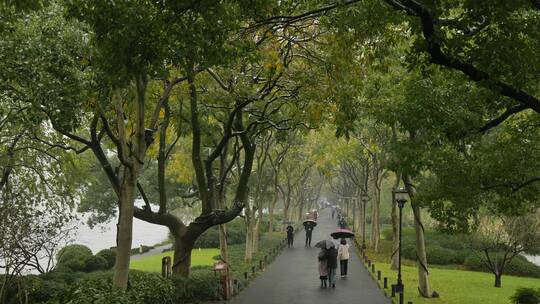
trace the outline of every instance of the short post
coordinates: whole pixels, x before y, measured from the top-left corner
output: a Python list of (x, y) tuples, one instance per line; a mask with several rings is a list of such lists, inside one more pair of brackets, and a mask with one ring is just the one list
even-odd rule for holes
[(254, 266), (252, 266), (252, 274), (254, 275), (256, 271), (256, 267)]
[(408, 304), (413, 304), (413, 302), (412, 301), (408, 301)]
[(264, 257), (264, 264), (267, 265), (268, 263), (268, 258), (266, 254)]
[(167, 278), (171, 277), (172, 273), (171, 264), (171, 258), (170, 256), (166, 256), (162, 258), (162, 276), (166, 278)]
[(392, 298), (395, 297), (396, 291), (395, 285), (393, 283), (391, 286), (391, 296)]
[(259, 260), (259, 269), (262, 270), (263, 268), (263, 261), (261, 260)]
[(244, 272), (244, 279), (247, 280), (248, 278), (248, 273), (246, 272)]
[(383, 281), (383, 285), (384, 289), (387, 289), (388, 287), (388, 278), (386, 277), (384, 277)]
[(399, 304), (403, 304), (404, 302), (404, 294), (405, 293), (401, 292), (399, 294)]
[(380, 281), (381, 279), (381, 272), (379, 269), (377, 272), (377, 280)]
[(371, 260), (368, 260), (368, 267), (371, 267)]
[(371, 267), (372, 269), (372, 273), (375, 273), (375, 264), (372, 264)]

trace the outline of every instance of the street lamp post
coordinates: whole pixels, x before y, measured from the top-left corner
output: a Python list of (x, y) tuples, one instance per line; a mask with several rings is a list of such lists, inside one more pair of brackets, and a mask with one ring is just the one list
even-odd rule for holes
[(366, 246), (365, 240), (366, 222), (366, 208), (368, 197), (366, 193), (363, 193), (362, 196), (363, 207), (362, 205), (363, 210), (362, 214), (363, 218), (362, 225), (363, 225), (362, 232), (363, 233), (362, 240), (362, 250), (365, 254)]
[[(396, 293), (403, 293), (404, 289), (404, 286), (402, 281), (401, 272), (402, 238), (402, 210), (404, 206), (407, 201), (408, 192), (404, 188), (400, 188), (393, 191), (394, 196), (399, 209), (399, 232), (398, 255), (398, 271), (397, 284), (395, 285), (395, 289)], [(403, 297), (400, 297), (400, 304), (404, 303), (403, 302)]]

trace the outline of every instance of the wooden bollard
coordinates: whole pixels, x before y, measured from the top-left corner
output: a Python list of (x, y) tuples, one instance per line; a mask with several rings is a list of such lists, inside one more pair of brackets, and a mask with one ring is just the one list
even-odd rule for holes
[(388, 278), (386, 277), (384, 277), (383, 281), (383, 285), (384, 289), (387, 289), (388, 287)]
[(244, 277), (246, 281), (248, 278), (248, 273), (246, 272), (244, 272)]
[(368, 260), (368, 267), (371, 267), (371, 260)]
[(262, 270), (263, 270), (263, 261), (261, 260), (259, 260), (259, 269)]
[(400, 292), (399, 295), (399, 304), (403, 304), (404, 302), (404, 296), (403, 292)]
[(413, 304), (413, 302), (412, 301), (408, 301), (408, 304)]
[(381, 279), (381, 272), (379, 269), (377, 272), (377, 280), (380, 281)]
[(170, 278), (172, 274), (171, 263), (171, 258), (170, 256), (166, 256), (162, 258), (162, 276), (166, 278)]
[(256, 271), (256, 267), (254, 266), (252, 266), (252, 274), (254, 275)]
[(372, 269), (372, 273), (375, 273), (375, 264), (372, 264), (371, 267)]
[(267, 265), (268, 263), (268, 258), (266, 254), (264, 257), (264, 264)]
[(391, 287), (391, 297), (395, 297), (396, 292), (394, 291), (396, 290), (395, 285), (392, 284)]

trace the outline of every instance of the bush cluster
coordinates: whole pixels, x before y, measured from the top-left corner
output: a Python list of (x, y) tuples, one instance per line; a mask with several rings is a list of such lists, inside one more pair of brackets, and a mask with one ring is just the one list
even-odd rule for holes
[(90, 249), (84, 245), (76, 244), (65, 246), (57, 253), (57, 264), (56, 269), (60, 272), (90, 272), (109, 269), (113, 267), (116, 255), (114, 251), (109, 249), (102, 250), (95, 255), (93, 255)]
[[(522, 256), (516, 256), (513, 260), (504, 267), (504, 274), (510, 275), (530, 277), (540, 278), (540, 267), (532, 263)], [(464, 265), (466, 269), (476, 271), (490, 272), (489, 269), (478, 255), (472, 254), (465, 259)]]
[[(472, 251), (473, 245), (470, 236), (459, 234), (448, 234), (436, 231), (426, 231), (426, 253), (429, 264), (442, 265), (461, 265), (469, 270), (489, 272), (489, 270), (478, 256)], [(517, 256), (505, 267), (504, 274), (531, 277), (540, 277), (540, 267), (528, 261), (522, 256)], [(403, 245), (402, 252), (403, 258), (416, 261), (415, 234), (414, 229), (407, 227), (403, 229)], [(383, 239), (392, 240), (392, 229), (384, 229), (382, 232)]]
[(519, 288), (510, 299), (513, 304), (539, 304), (540, 302), (540, 288), (536, 289), (530, 288)]
[[(227, 231), (227, 239), (229, 245), (241, 244), (245, 244), (246, 234), (246, 228), (244, 220), (239, 218), (227, 223), (226, 227)], [(219, 226), (214, 226), (209, 229), (202, 234), (197, 240), (195, 244), (195, 248), (215, 248), (219, 247)], [(267, 232), (269, 228), (269, 222), (265, 219), (259, 226), (260, 233)], [(279, 216), (274, 219), (274, 226), (275, 228), (279, 227), (280, 220)]]

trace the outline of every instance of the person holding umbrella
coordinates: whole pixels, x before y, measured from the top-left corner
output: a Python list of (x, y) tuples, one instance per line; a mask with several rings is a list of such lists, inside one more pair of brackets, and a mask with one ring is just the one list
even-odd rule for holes
[(338, 258), (340, 262), (340, 271), (341, 277), (346, 277), (347, 275), (348, 266), (349, 252), (349, 246), (346, 241), (345, 238), (342, 238), (338, 247)]
[(321, 287), (326, 288), (327, 286), (327, 282), (329, 273), (328, 260), (328, 255), (329, 249), (334, 248), (335, 250), (335, 245), (332, 241), (328, 240), (323, 240), (316, 243), (314, 247), (321, 248), (321, 250), (318, 255), (318, 264), (319, 278), (321, 282)]
[(334, 245), (327, 250), (327, 263), (328, 271), (329, 287), (334, 288), (335, 288), (336, 276), (337, 264), (337, 260), (338, 252)]
[(314, 228), (317, 224), (318, 223), (312, 220), (307, 220), (303, 222), (303, 224), (305, 228), (306, 237), (305, 246), (307, 247), (311, 247), (312, 233)]
[(288, 248), (291, 248), (293, 246), (294, 238), (294, 228), (290, 225), (286, 227), (287, 235), (287, 242)]

